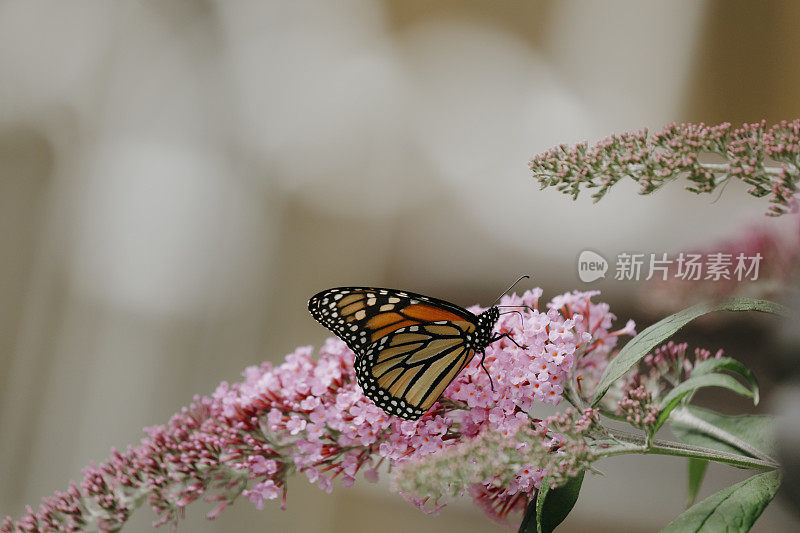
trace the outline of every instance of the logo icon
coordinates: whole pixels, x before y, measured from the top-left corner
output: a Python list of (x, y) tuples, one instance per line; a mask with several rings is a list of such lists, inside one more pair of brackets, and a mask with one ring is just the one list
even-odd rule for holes
[(608, 263), (604, 257), (597, 253), (589, 250), (583, 250), (578, 257), (578, 275), (581, 281), (587, 283), (595, 281), (600, 278), (604, 278), (608, 268)]

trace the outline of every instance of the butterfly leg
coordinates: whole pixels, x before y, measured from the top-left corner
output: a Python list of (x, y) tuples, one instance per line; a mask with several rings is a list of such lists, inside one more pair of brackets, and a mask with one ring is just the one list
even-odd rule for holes
[[(506, 332), (506, 333), (501, 334), (494, 337), (487, 343), (490, 344), (499, 340), (503, 338), (507, 338), (518, 347), (524, 350), (526, 347), (520, 345), (511, 337), (510, 333)], [(494, 391), (493, 381), (491, 376), (484, 364), (485, 358), (485, 352), (481, 353), (481, 358), (480, 365), (486, 373), (489, 378), (492, 391)]]
[(481, 354), (481, 358), (480, 365), (486, 373), (490, 380), (491, 390), (494, 391), (493, 381), (491, 375), (488, 371), (484, 364), (485, 356), (485, 352)]
[(511, 336), (510, 333), (506, 332), (506, 333), (501, 334), (494, 337), (489, 341), (489, 345), (490, 344), (499, 340), (503, 338), (507, 338), (514, 344), (519, 348), (524, 349), (528, 348), (526, 347), (528, 346), (523, 346), (518, 344)]

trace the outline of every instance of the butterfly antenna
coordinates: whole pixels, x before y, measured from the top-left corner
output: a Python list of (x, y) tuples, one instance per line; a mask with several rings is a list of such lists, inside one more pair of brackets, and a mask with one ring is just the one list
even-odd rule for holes
[(528, 275), (522, 275), (502, 293), (498, 296), (496, 300), (492, 303), (490, 307), (494, 307), (494, 306), (502, 297), (504, 295), (507, 293), (523, 279), (530, 278), (530, 276)]

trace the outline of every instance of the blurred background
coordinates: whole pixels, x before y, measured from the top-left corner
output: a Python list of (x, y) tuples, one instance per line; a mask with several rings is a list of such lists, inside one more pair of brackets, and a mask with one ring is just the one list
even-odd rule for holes
[[(786, 225), (789, 218), (766, 219), (766, 206), (733, 182), (719, 199), (690, 195), (677, 183), (651, 196), (638, 197), (636, 184), (622, 182), (598, 205), (539, 188), (527, 169), (528, 157), (549, 147), (676, 121), (733, 122), (791, 119), (800, 115), (800, 35), (796, 30), (800, 3), (717, 0), (651, 1), (304, 0), (294, 1), (194, 1), (92, 2), (0, 1), (0, 516), (14, 515), (80, 476), (81, 467), (141, 438), (141, 427), (164, 422), (196, 393), (209, 394), (221, 380), (237, 380), (245, 366), (280, 359), (297, 345), (319, 344), (328, 334), (307, 315), (306, 300), (318, 290), (343, 284), (406, 288), (466, 305), (490, 303), (518, 274), (531, 273), (548, 298), (565, 290), (599, 288), (620, 319), (634, 317), (642, 328), (654, 321), (641, 283), (605, 281), (582, 285), (575, 272), (576, 257), (588, 248), (611, 258), (621, 251), (672, 252), (710, 245), (753, 224)], [(182, 531), (453, 531), (502, 531), (466, 501), (449, 506), (436, 518), (423, 515), (383, 484), (358, 483), (327, 496), (300, 476), (291, 481), (287, 511), (270, 504), (261, 512), (244, 499), (209, 523), (200, 504), (190, 507)], [(562, 531), (654, 531), (667, 524), (684, 506), (685, 462), (665, 457), (620, 457), (599, 464), (606, 477), (588, 476), (580, 501)], [(778, 373), (764, 354), (764, 327), (741, 328), (721, 324), (702, 336), (756, 367), (766, 398), (757, 410), (723, 393), (698, 398), (727, 412), (767, 412)], [(755, 531), (798, 531), (800, 520), (776, 500), (757, 523)], [(747, 473), (712, 465), (700, 496), (705, 497)], [(150, 531), (152, 510), (137, 511), (125, 531)]]

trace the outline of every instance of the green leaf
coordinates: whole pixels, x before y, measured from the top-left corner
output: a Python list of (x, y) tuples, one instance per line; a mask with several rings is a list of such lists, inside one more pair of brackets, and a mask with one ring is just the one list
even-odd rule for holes
[(522, 523), (519, 529), (519, 533), (551, 533), (568, 516), (578, 499), (585, 471), (581, 471), (578, 475), (570, 479), (561, 486), (551, 489), (549, 485), (549, 479), (545, 478), (534, 500), (530, 502)]
[[(535, 498), (529, 502), (522, 521), (518, 530), (518, 533), (537, 533), (536, 513), (537, 497), (533, 497)], [(538, 497), (538, 490), (536, 494)], [(542, 485), (544, 485), (544, 480)]]
[(753, 373), (742, 363), (734, 359), (726, 357), (718, 357), (705, 360), (698, 363), (691, 372), (691, 376), (708, 374), (722, 370), (730, 371), (739, 375), (745, 379), (750, 386), (753, 393), (754, 404), (759, 404), (759, 389), (757, 381)]
[[(693, 406), (686, 406), (683, 410), (705, 422), (743, 441), (757, 450), (767, 454), (772, 452), (774, 440), (774, 421), (773, 417), (762, 415), (746, 415), (732, 416), (722, 415), (712, 411)], [(740, 453), (744, 451), (732, 444), (712, 435), (708, 432), (673, 417), (669, 420), (670, 427), (680, 441), (685, 443), (731, 453)]]
[(695, 503), (708, 463), (706, 459), (690, 458), (688, 460), (688, 487), (686, 507), (688, 508)]
[(702, 303), (693, 306), (667, 317), (645, 329), (626, 344), (609, 364), (596, 388), (590, 403), (595, 406), (605, 394), (610, 387), (614, 383), (643, 358), (654, 348), (671, 337), (689, 322), (703, 315), (716, 311), (726, 310), (731, 311), (755, 311), (787, 316), (791, 314), (789, 310), (779, 304), (770, 301), (748, 298), (731, 298), (715, 304)]
[(680, 515), (662, 530), (662, 533), (709, 532), (724, 531), (728, 533), (747, 532), (765, 508), (774, 497), (780, 484), (780, 475), (774, 471), (756, 475), (744, 481), (723, 490), (696, 504)]
[(668, 418), (673, 409), (677, 407), (682, 398), (689, 394), (694, 392), (700, 388), (709, 387), (720, 387), (729, 389), (743, 396), (752, 398), (754, 394), (751, 390), (747, 388), (732, 376), (724, 374), (705, 374), (697, 376), (693, 375), (688, 379), (675, 387), (663, 398), (659, 406), (661, 410), (653, 430), (653, 434), (659, 429)]

